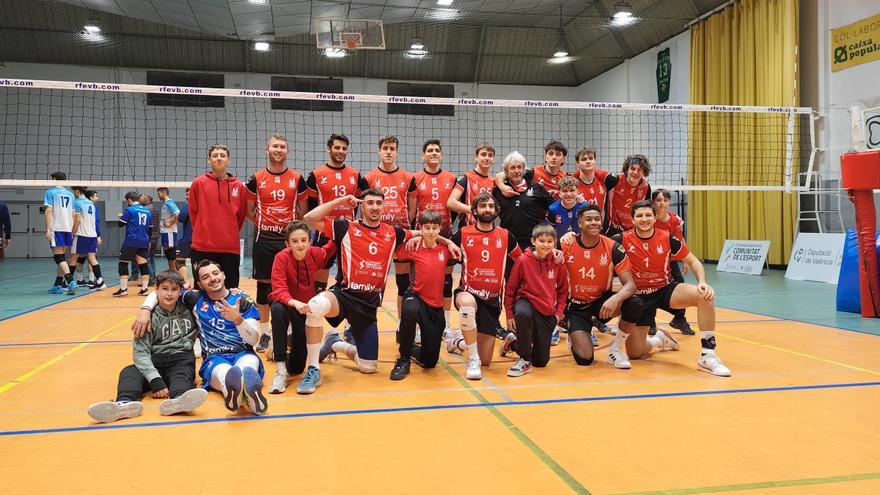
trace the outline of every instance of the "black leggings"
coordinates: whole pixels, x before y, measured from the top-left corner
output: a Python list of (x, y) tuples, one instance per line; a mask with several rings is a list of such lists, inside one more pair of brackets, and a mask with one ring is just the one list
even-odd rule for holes
[[(175, 398), (194, 387), (195, 375), (195, 358), (192, 352), (185, 352), (172, 354), (156, 354), (152, 356), (153, 364), (162, 377), (169, 391), (169, 398)], [(121, 370), (119, 377), (116, 401), (139, 401), (144, 394), (151, 391), (150, 384), (136, 366), (132, 364)]]
[(516, 338), (515, 351), (522, 358), (529, 361), (536, 367), (544, 367), (548, 364), (550, 357), (551, 337), (556, 324), (556, 316), (545, 316), (537, 312), (527, 299), (523, 298), (514, 302), (514, 315), (516, 326)]
[[(271, 302), (271, 324), (274, 356), (275, 362), (286, 361), (288, 373), (295, 375), (304, 372), (307, 355), (305, 325), (306, 315), (301, 314), (294, 308), (278, 302)], [(288, 338), (287, 334), (288, 327), (292, 327), (291, 349), (289, 354), (287, 350)]]

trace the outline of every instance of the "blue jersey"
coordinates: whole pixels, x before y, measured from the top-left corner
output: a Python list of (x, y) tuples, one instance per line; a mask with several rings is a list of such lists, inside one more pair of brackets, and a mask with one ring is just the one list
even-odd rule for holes
[(97, 222), (97, 209), (93, 202), (83, 196), (75, 200), (74, 207), (74, 212), (80, 216), (80, 223), (77, 232), (77, 236), (91, 238), (95, 238), (100, 235)]
[[(222, 316), (215, 306), (219, 301), (212, 300), (204, 292), (188, 290), (182, 294), (181, 299), (187, 306), (192, 308), (198, 325), (201, 345), (204, 352), (209, 355), (216, 354), (233, 354), (245, 351), (253, 351), (252, 347), (242, 339), (234, 323)], [(224, 299), (232, 306), (238, 305), (238, 310), (244, 319), (259, 320), (260, 316), (255, 304), (251, 298), (243, 292), (235, 294), (231, 293)]]
[(51, 228), (53, 232), (72, 232), (75, 197), (72, 192), (61, 187), (52, 187), (45, 192), (44, 199), (44, 206), (52, 208)]
[(561, 200), (557, 200), (549, 207), (548, 216), (549, 221), (554, 225), (557, 235), (557, 239), (562, 237), (565, 233), (569, 232), (580, 233), (580, 228), (577, 222), (577, 213), (580, 208), (587, 205), (587, 202), (576, 202), (574, 206), (570, 209), (566, 209), (562, 204)]
[(139, 204), (134, 204), (125, 209), (120, 220), (122, 222), (126, 224), (126, 234), (122, 245), (140, 248), (148, 248), (150, 244), (150, 232), (152, 225), (152, 215), (150, 210)]
[(192, 237), (192, 226), (189, 215), (189, 210), (188, 203), (183, 203), (179, 210), (178, 217), (178, 222), (182, 227), (181, 235), (178, 242), (191, 241)]

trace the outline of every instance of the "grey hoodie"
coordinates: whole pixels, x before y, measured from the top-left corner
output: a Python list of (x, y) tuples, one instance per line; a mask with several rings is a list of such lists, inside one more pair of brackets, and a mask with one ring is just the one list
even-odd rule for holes
[[(164, 380), (160, 383), (157, 379), (162, 379), (154, 364), (151, 356), (161, 354), (167, 355), (181, 353), (192, 353), (193, 343), (198, 330), (193, 313), (183, 304), (178, 302), (173, 310), (169, 312), (158, 306), (151, 311), (151, 331), (133, 340), (133, 357), (135, 365), (151, 385), (151, 389), (160, 390), (165, 387)], [(157, 389), (154, 387), (154, 380), (156, 386), (162, 385)]]

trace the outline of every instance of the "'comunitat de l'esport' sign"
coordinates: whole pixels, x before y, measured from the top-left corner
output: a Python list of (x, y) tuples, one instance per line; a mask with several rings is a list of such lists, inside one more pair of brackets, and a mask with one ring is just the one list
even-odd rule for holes
[(812, 233), (800, 233), (794, 244), (785, 277), (796, 280), (809, 280), (836, 284), (838, 280), (845, 239), (845, 234), (841, 233), (824, 234)]
[(761, 275), (769, 249), (770, 244), (769, 240), (758, 241), (750, 240), (726, 240), (719, 258), (717, 267), (717, 271), (748, 274), (755, 275)]

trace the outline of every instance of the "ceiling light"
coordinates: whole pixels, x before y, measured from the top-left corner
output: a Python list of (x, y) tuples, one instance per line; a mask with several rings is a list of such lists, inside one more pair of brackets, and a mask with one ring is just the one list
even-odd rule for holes
[(446, 6), (451, 5), (453, 2), (453, 0), (438, 0), (437, 3), (437, 5)]
[(568, 56), (568, 52), (567, 51), (564, 47), (560, 46), (561, 47), (557, 47), (555, 52), (553, 55), (554, 58), (564, 58)]
[(627, 3), (619, 3), (615, 5), (615, 12), (613, 16), (615, 20), (619, 20), (631, 18), (633, 14), (631, 6)]
[(417, 38), (413, 38), (411, 44), (410, 49), (419, 51), (419, 50), (423, 51), (425, 47), (424, 43), (421, 39)]
[(428, 17), (435, 20), (456, 20), (459, 16), (459, 11), (455, 9), (447, 9), (443, 8), (441, 9), (437, 9), (430, 12)]
[(566, 55), (567, 56), (558, 57), (554, 57), (547, 60), (548, 63), (555, 64), (563, 64), (568, 63), (574, 60), (574, 58)]
[(93, 35), (97, 34), (101, 32), (101, 28), (97, 23), (97, 21), (87, 21), (83, 27), (84, 33)]
[(265, 5), (269, 3), (269, 0), (248, 0), (248, 3), (258, 5)]
[(408, 58), (417, 59), (421, 59), (425, 57), (428, 53), (425, 49), (410, 49), (405, 52), (405, 56)]
[(269, 51), (271, 47), (270, 43), (269, 43), (265, 41), (256, 41), (253, 46), (255, 51), (263, 52), (267, 52)]
[(342, 49), (338, 48), (325, 48), (324, 55), (328, 58), (342, 58), (346, 56), (346, 51)]

